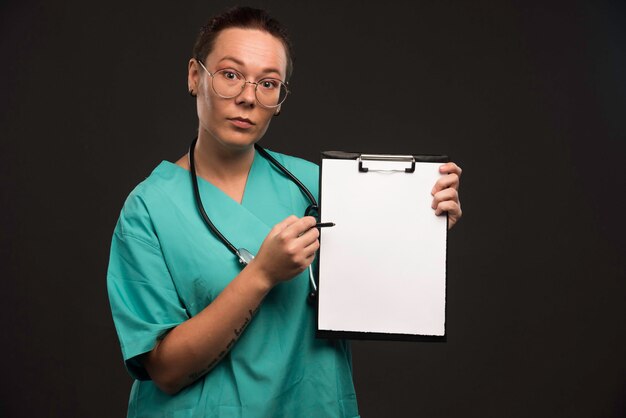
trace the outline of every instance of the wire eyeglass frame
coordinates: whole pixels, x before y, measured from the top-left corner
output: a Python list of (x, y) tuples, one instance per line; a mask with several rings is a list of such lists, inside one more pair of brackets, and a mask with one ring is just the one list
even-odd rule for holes
[[(227, 99), (235, 97), (242, 93), (246, 86), (246, 84), (250, 84), (254, 85), (255, 99), (260, 105), (266, 108), (276, 108), (283, 104), (290, 92), (286, 83), (279, 79), (270, 77), (266, 77), (256, 82), (248, 81), (242, 73), (236, 70), (227, 68), (220, 69), (212, 73), (205, 66), (199, 58), (194, 58), (205, 72), (211, 76), (211, 86), (216, 95), (222, 98)], [(218, 92), (214, 85), (215, 75), (221, 72), (231, 72), (240, 75), (242, 79), (241, 88), (236, 94), (230, 95), (224, 95)], [(266, 81), (270, 81), (279, 83), (278, 89), (284, 88), (285, 94), (283, 98), (276, 105), (268, 105), (262, 102), (259, 98), (258, 88), (261, 83)]]

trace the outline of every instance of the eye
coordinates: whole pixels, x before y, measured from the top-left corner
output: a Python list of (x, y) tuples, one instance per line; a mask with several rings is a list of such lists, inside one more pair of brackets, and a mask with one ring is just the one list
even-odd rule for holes
[(228, 69), (224, 69), (219, 71), (219, 72), (224, 79), (228, 81), (238, 81), (242, 79), (242, 76), (237, 72), (233, 70)]
[(276, 80), (270, 79), (264, 79), (259, 82), (259, 86), (263, 88), (265, 90), (271, 90), (276, 89), (280, 87), (280, 82)]

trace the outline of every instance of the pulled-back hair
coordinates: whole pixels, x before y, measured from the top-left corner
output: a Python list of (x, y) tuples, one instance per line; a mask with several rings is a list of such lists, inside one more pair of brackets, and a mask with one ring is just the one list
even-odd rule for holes
[(193, 57), (203, 62), (213, 49), (215, 40), (221, 31), (230, 28), (256, 29), (267, 32), (280, 40), (284, 46), (287, 58), (287, 71), (286, 78), (289, 79), (292, 73), (294, 57), (293, 52), (293, 48), (285, 27), (279, 22), (273, 18), (264, 10), (254, 8), (237, 6), (226, 11), (211, 18), (206, 25), (201, 28), (195, 43), (193, 50)]

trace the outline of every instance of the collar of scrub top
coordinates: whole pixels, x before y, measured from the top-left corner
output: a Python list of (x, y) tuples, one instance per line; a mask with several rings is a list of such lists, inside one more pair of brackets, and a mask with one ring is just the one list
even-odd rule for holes
[[(194, 151), (197, 140), (197, 136), (192, 142), (189, 149), (189, 155), (190, 173), (192, 181), (195, 201), (199, 212), (205, 224), (216, 237), (235, 255), (242, 266), (244, 267), (250, 263), (254, 258), (253, 254), (245, 248), (236, 248), (218, 229), (210, 219), (204, 208), (200, 195), (195, 167)], [(319, 217), (319, 208), (316, 200), (307, 187), (294, 175), (258, 144), (255, 144), (255, 149), (265, 158), (269, 161), (298, 186), (298, 187), (307, 197), (311, 204), (306, 208), (304, 216), (310, 216)], [(313, 272), (312, 265), (308, 266), (311, 292), (309, 294), (309, 300), (312, 302), (316, 300), (317, 294), (317, 286)]]

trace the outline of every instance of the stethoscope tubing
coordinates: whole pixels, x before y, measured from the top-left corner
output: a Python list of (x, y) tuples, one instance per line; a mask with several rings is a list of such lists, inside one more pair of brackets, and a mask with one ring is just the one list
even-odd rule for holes
[(255, 143), (255, 149), (262, 155), (283, 172), (286, 176), (292, 180), (307, 197), (311, 203), (311, 205), (317, 208), (318, 207), (317, 202), (313, 195), (305, 185), (286, 168), (257, 143)]
[[(205, 224), (210, 230), (237, 258), (245, 266), (248, 262), (243, 252), (249, 255), (251, 254), (245, 249), (237, 249), (219, 230), (210, 219), (204, 208), (199, 190), (195, 165), (194, 152), (198, 137), (196, 137), (192, 142), (189, 149), (189, 155), (190, 173), (192, 181), (195, 201), (199, 212)], [(305, 215), (318, 209), (317, 201), (308, 188), (286, 168), (257, 143), (253, 146), (261, 155), (269, 161), (298, 186), (298, 187), (307, 197), (311, 203), (305, 211)], [(308, 268), (310, 284), (313, 290), (309, 295), (309, 300), (314, 300), (317, 293), (317, 288), (311, 264)]]
[(202, 218), (205, 223), (216, 237), (223, 242), (232, 253), (240, 259), (240, 255), (238, 249), (220, 232), (210, 219), (206, 212), (202, 203), (201, 197), (199, 190), (196, 171), (195, 168), (195, 163), (194, 152), (196, 143), (198, 138), (196, 137), (192, 142), (190, 146), (189, 153), (190, 173), (191, 175), (196, 205)]

